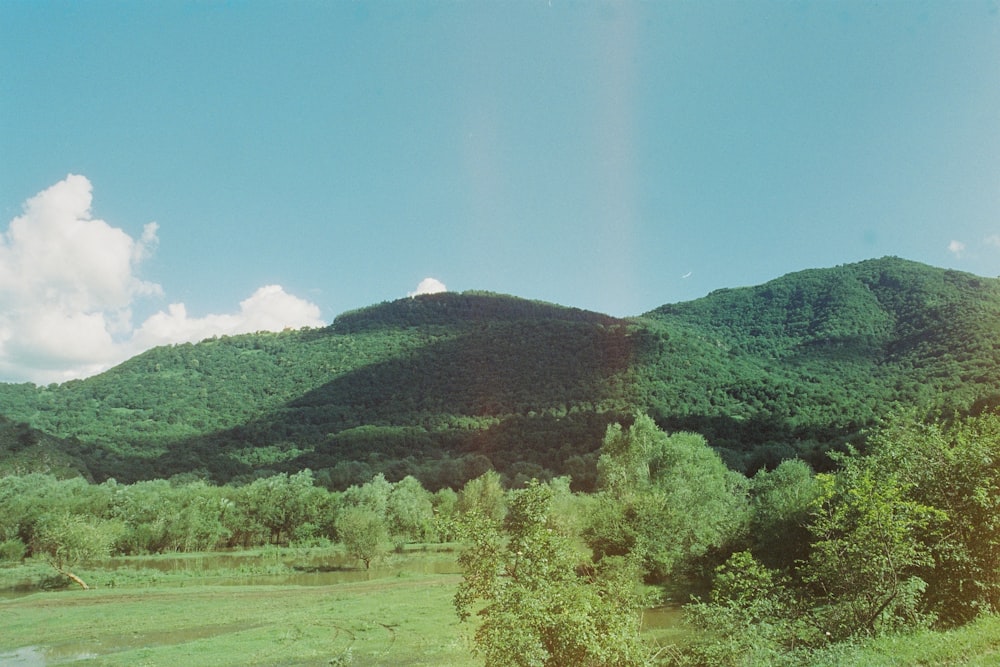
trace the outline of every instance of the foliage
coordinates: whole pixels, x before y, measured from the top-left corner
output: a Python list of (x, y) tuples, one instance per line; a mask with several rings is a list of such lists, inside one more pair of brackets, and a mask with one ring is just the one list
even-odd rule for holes
[(642, 557), (648, 575), (662, 582), (672, 575), (696, 573), (701, 560), (711, 552), (721, 549), (740, 538), (746, 522), (746, 478), (727, 469), (716, 452), (710, 449), (700, 435), (687, 433), (665, 434), (649, 418), (640, 414), (627, 431), (617, 424), (609, 427), (598, 464), (600, 493), (592, 520), (583, 534), (596, 556), (636, 554)]
[(782, 656), (796, 649), (800, 643), (818, 643), (817, 633), (805, 616), (806, 611), (797, 598), (789, 581), (775, 571), (764, 566), (749, 552), (737, 552), (717, 569), (709, 602), (696, 601), (686, 607), (686, 617), (698, 630), (709, 633), (691, 649), (697, 663), (717, 666), (743, 664), (774, 664), (780, 662)]
[(700, 432), (730, 466), (750, 474), (796, 456), (819, 470), (831, 468), (824, 451), (863, 444), (863, 431), (900, 404), (951, 416), (996, 405), (1000, 349), (993, 345), (1000, 308), (1000, 281), (890, 258), (795, 273), (755, 287), (718, 291), (695, 301), (663, 306), (641, 317), (624, 320), (570, 308), (485, 293), (422, 295), (343, 314), (328, 328), (224, 337), (150, 350), (99, 376), (56, 386), (0, 385), (0, 404), (10, 427), (0, 427), (0, 471), (43, 471), (127, 482), (193, 472), (221, 483), (310, 468), (326, 487), (342, 490), (381, 473), (394, 482), (412, 474), (429, 490), (460, 487), (492, 467), (513, 487), (533, 476), (544, 479), (571, 473), (577, 489), (593, 489), (595, 452), (608, 425), (639, 411), (652, 416), (664, 430)]
[(389, 531), (398, 543), (428, 541), (434, 537), (434, 511), (430, 493), (426, 491), (417, 479), (411, 476), (407, 476), (393, 485), (387, 501), (386, 511), (389, 522)]
[(455, 607), (464, 621), (477, 611), (482, 620), (475, 632), (475, 649), (488, 667), (573, 665), (588, 666), (619, 666), (645, 664), (647, 653), (639, 638), (639, 598), (635, 592), (634, 571), (624, 562), (608, 562), (598, 571), (582, 566), (581, 559), (567, 538), (552, 529), (548, 523), (553, 492), (546, 486), (536, 483), (512, 494), (508, 516), (502, 523), (480, 514), (471, 514), (465, 527), (470, 546), (459, 558), (465, 574), (455, 598)]
[(866, 462), (876, 477), (891, 475), (904, 483), (907, 499), (937, 508), (947, 516), (947, 521), (938, 523), (935, 530), (924, 536), (935, 565), (922, 567), (918, 575), (928, 583), (926, 597), (931, 608), (946, 625), (967, 622), (979, 614), (1000, 612), (1000, 510), (1000, 414), (984, 414), (973, 418), (925, 423), (903, 414), (888, 421), (873, 438)]
[(494, 471), (489, 471), (466, 483), (457, 496), (457, 509), (462, 515), (478, 514), (494, 521), (499, 521), (505, 516), (507, 511), (505, 494), (499, 474)]
[(751, 550), (760, 561), (770, 568), (789, 571), (799, 562), (808, 558), (811, 537), (809, 531), (813, 511), (823, 491), (822, 487), (808, 464), (798, 459), (782, 461), (773, 471), (762, 469), (755, 474), (751, 481), (749, 534)]
[(39, 521), (33, 542), (33, 550), (43, 555), (51, 566), (59, 573), (69, 578), (85, 589), (90, 588), (80, 577), (71, 571), (79, 565), (94, 561), (108, 556), (115, 538), (118, 527), (110, 522), (91, 519), (68, 514), (46, 515)]
[(906, 488), (895, 476), (876, 477), (864, 461), (850, 460), (836, 477), (823, 477), (824, 488), (810, 529), (814, 539), (810, 559), (804, 567), (803, 580), (815, 586), (826, 605), (820, 621), (836, 640), (860, 633), (874, 635), (901, 627), (910, 627), (927, 623), (928, 619), (921, 614), (921, 603), (926, 584), (917, 573), (933, 563), (930, 549), (919, 539), (933, 523), (943, 521), (946, 517), (941, 511), (906, 498)]
[(338, 515), (336, 525), (338, 539), (344, 546), (349, 555), (363, 562), (366, 569), (370, 568), (372, 562), (382, 554), (389, 536), (384, 517), (369, 507), (361, 506), (353, 506), (342, 510)]
[[(802, 464), (785, 463), (772, 473), (758, 473), (753, 482), (751, 527), (760, 532), (751, 540), (752, 548), (770, 558), (770, 568), (747, 552), (734, 555), (716, 577), (710, 599), (690, 606), (691, 617), (703, 628), (713, 631), (713, 637), (694, 648), (704, 664), (738, 664), (740, 655), (771, 655), (770, 663), (798, 647), (818, 650), (826, 643), (912, 631), (935, 623), (946, 626), (971, 620), (977, 613), (994, 612), (997, 589), (996, 457), (1000, 443), (1000, 416), (986, 415), (944, 423), (916, 421), (911, 414), (902, 414), (887, 422), (871, 439), (870, 453), (839, 456), (840, 470), (811, 479)], [(775, 556), (788, 539), (802, 531), (803, 507), (809, 505), (806, 556), (793, 561)]]

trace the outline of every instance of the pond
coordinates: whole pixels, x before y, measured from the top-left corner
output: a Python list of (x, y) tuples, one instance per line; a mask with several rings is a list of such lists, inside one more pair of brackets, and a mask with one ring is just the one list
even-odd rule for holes
[(324, 586), (369, 581), (408, 574), (440, 575), (445, 574), (462, 574), (456, 560), (449, 552), (408, 552), (393, 555), (367, 569), (358, 566), (358, 561), (338, 552), (316, 549), (303, 552), (240, 552), (169, 556), (130, 557), (112, 559), (103, 565), (104, 569), (112, 571), (129, 570), (153, 570), (167, 574), (189, 575), (209, 585), (276, 585)]

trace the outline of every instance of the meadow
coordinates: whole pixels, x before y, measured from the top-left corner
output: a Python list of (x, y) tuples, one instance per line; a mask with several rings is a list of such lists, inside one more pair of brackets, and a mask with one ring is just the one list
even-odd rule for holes
[[(368, 571), (347, 566), (340, 548), (267, 548), (227, 554), (210, 553), (112, 559), (84, 571), (96, 587), (85, 591), (74, 586), (44, 591), (56, 583), (49, 567), (33, 560), (0, 571), (0, 663), (6, 666), (81, 665), (133, 666), (320, 665), (419, 665), (462, 666), (483, 664), (472, 653), (471, 624), (459, 624), (452, 601), (460, 579), (454, 551), (437, 545), (388, 554)], [(1000, 661), (1000, 619), (989, 616), (954, 631), (914, 633), (832, 646), (826, 651), (784, 656), (782, 664), (805, 667), (993, 665)], [(682, 649), (692, 633), (676, 609), (647, 610), (643, 637), (658, 648), (658, 664), (685, 664)]]
[[(144, 559), (137, 563), (115, 558), (86, 572), (96, 585), (93, 590), (70, 589), (22, 593), (0, 600), (0, 663), (19, 665), (86, 664), (103, 665), (380, 665), (473, 665), (468, 642), (450, 603), (460, 577), (455, 571), (454, 554), (435, 552), (395, 553), (370, 570), (341, 569), (342, 554), (328, 548), (330, 567), (316, 565), (323, 557), (315, 550), (267, 549), (220, 559), (217, 554), (191, 554), (182, 559), (170, 556)], [(49, 580), (47, 570), (30, 562), (0, 575), (9, 590), (31, 579), (43, 585)]]

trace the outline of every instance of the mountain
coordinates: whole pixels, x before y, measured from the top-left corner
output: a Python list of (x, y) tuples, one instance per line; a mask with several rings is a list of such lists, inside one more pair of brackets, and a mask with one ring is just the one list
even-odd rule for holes
[(671, 362), (670, 355), (653, 355), (647, 363), (639, 365), (645, 395), (640, 400), (663, 425), (705, 432), (713, 444), (743, 453), (743, 465), (751, 469), (793, 455), (816, 454), (839, 440), (847, 439), (892, 409), (913, 407), (947, 416), (955, 412), (979, 411), (995, 404), (1000, 393), (1000, 281), (886, 257), (830, 269), (800, 271), (756, 287), (720, 290), (700, 300), (660, 307), (643, 317), (664, 326), (683, 327), (703, 343), (700, 392)]
[(862, 430), (890, 411), (906, 407), (945, 415), (987, 409), (999, 403), (1000, 347), (1000, 281), (891, 258), (883, 259), (794, 273), (759, 286), (721, 290), (694, 301), (663, 306), (636, 318), (623, 318), (485, 292), (445, 293), (398, 300), (343, 314), (327, 328), (226, 337), (150, 350), (97, 377), (45, 387), (0, 384), (0, 414), (62, 439), (75, 438), (72, 448), (96, 479), (114, 477), (122, 481), (193, 473), (223, 481), (309, 467), (330, 486), (343, 487), (382, 471), (392, 478), (414, 473), (429, 487), (459, 484), (493, 466), (512, 479), (569, 472), (582, 487), (593, 482), (595, 454), (607, 424), (646, 411), (665, 428), (701, 431), (733, 467), (749, 471), (798, 455), (822, 468), (828, 448), (863, 442)]
[(25, 423), (16, 423), (0, 415), (0, 476), (39, 473), (50, 474), (60, 479), (82, 476), (89, 478), (89, 473), (83, 461), (71, 452), (78, 444), (65, 441), (34, 429)]

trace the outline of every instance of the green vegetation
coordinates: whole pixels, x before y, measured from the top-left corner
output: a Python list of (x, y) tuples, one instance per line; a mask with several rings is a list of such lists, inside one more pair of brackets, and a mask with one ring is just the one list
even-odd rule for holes
[[(381, 473), (393, 481), (412, 474), (428, 489), (455, 488), (493, 468), (515, 487), (528, 479), (572, 475), (576, 489), (596, 488), (596, 452), (607, 425), (649, 413), (662, 429), (702, 434), (729, 466), (749, 474), (798, 456), (817, 469), (830, 469), (825, 451), (864, 444), (864, 430), (901, 405), (940, 416), (975, 413), (1000, 402), (997, 388), (1000, 347), (994, 334), (1000, 311), (1000, 281), (889, 258), (792, 274), (760, 286), (719, 291), (697, 301), (663, 306), (640, 317), (625, 319), (489, 293), (437, 294), (399, 300), (344, 314), (328, 328), (226, 337), (151, 350), (101, 375), (59, 385), (0, 385), (0, 412), (18, 432), (6, 437), (0, 422), (0, 464), (15, 472), (51, 472), (127, 482), (185, 474), (223, 482), (310, 468), (327, 488), (344, 489)], [(25, 442), (39, 440), (27, 457)]]
[[(220, 551), (326, 549), (346, 558), (335, 566), (370, 574), (418, 544), (460, 541), (464, 579), (422, 579), (370, 589), (407, 600), (426, 584), (428, 607), (415, 602), (405, 623), (436, 625), (419, 649), (398, 638), (403, 617), (366, 626), (391, 643), (369, 651), (339, 609), (312, 610), (317, 626), (291, 604), (292, 592), (242, 590), (249, 607), (274, 593), (295, 634), (284, 645), (275, 620), (229, 604), (207, 586), (192, 588), (217, 627), (194, 642), (207, 644), (205, 665), (236, 643), (253, 652), (249, 664), (274, 662), (276, 644), (289, 648), (292, 662), (400, 661), (396, 640), (423, 664), (468, 664), (470, 651), (490, 665), (750, 665), (875, 664), (905, 636), (927, 651), (907, 664), (983, 663), (998, 653), (1000, 563), (1000, 343), (993, 342), (1000, 315), (1000, 282), (890, 258), (787, 276), (758, 287), (727, 290), (627, 320), (485, 293), (427, 295), (344, 314), (326, 329), (240, 336), (152, 350), (96, 378), (47, 387), (0, 385), (0, 573), (30, 571), (31, 588), (97, 585), (98, 591), (54, 593), (0, 605), (0, 615), (16, 607), (40, 623), (51, 601), (114, 599), (137, 615), (142, 603), (105, 587), (134, 582), (99, 569), (107, 559)], [(691, 632), (640, 632), (641, 606), (680, 605)], [(141, 654), (122, 649), (122, 665), (173, 660), (191, 664), (194, 647), (148, 640)], [(156, 589), (148, 603), (171, 618), (182, 594)], [(374, 601), (337, 589), (362, 616)], [(71, 614), (62, 631), (85, 634), (88, 626)], [(263, 570), (288, 568), (264, 553)], [(140, 618), (122, 625), (147, 638)], [(56, 641), (48, 635), (10, 648)]]
[(466, 516), (465, 535), (470, 544), (458, 559), (466, 573), (454, 600), (460, 619), (467, 620), (475, 610), (482, 619), (475, 633), (474, 651), (483, 657), (487, 667), (518, 665), (546, 667), (577, 665), (584, 667), (626, 666), (647, 664), (650, 652), (639, 639), (641, 600), (636, 591), (635, 572), (626, 562), (603, 559), (598, 568), (580, 565), (584, 559), (574, 550), (569, 536), (559, 533), (559, 526), (552, 523), (553, 490), (534, 481), (525, 489), (513, 492), (507, 517), (502, 523), (476, 512)]
[[(419, 574), (420, 561), (434, 556), (416, 555), (363, 581), (309, 585), (239, 583), (242, 577), (229, 573), (226, 586), (210, 583), (220, 575), (210, 570), (198, 576), (159, 573), (155, 582), (124, 582), (121, 570), (113, 571), (119, 585), (86, 591), (43, 592), (0, 601), (0, 662), (15, 655), (34, 658), (32, 664), (70, 661), (85, 665), (123, 666), (180, 664), (193, 667), (291, 664), (300, 665), (475, 665), (463, 632), (451, 606), (457, 575)], [(90, 578), (96, 581), (106, 578), (95, 572)]]
[[(409, 583), (426, 593), (415, 613), (436, 614), (436, 631), (420, 639), (440, 656), (419, 658), (423, 664), (466, 664), (471, 652), (490, 665), (794, 665), (847, 664), (859, 656), (876, 656), (905, 634), (931, 647), (940, 663), (914, 658), (912, 664), (947, 664), (949, 654), (985, 664), (1000, 646), (995, 622), (1000, 589), (996, 566), (1000, 535), (995, 506), (1000, 479), (1000, 414), (927, 423), (904, 414), (886, 422), (869, 441), (870, 452), (840, 455), (836, 472), (814, 474), (796, 459), (747, 479), (727, 469), (699, 435), (662, 433), (648, 417), (637, 416), (629, 427), (609, 426), (600, 451), (598, 492), (574, 493), (565, 477), (504, 491), (495, 471), (470, 481), (459, 491), (429, 492), (412, 476), (393, 484), (380, 475), (340, 493), (317, 486), (310, 471), (259, 479), (242, 486), (213, 487), (200, 481), (95, 484), (39, 474), (0, 477), (4, 569), (0, 578), (13, 584), (27, 572), (38, 587), (97, 584), (97, 598), (37, 596), (0, 605), (0, 611), (29, 609), (28, 617), (52, 613), (54, 599), (89, 608), (112, 598), (131, 611), (149, 594), (148, 611), (181, 604), (182, 593), (160, 589), (177, 575), (127, 573), (101, 566), (112, 555), (191, 552), (236, 545), (264, 547), (228, 576), (330, 571), (349, 566), (362, 574), (412, 557), (411, 542), (458, 536), (462, 542), (457, 559), (465, 576), (418, 578)], [(162, 639), (137, 619), (125, 623), (143, 642), (122, 650), (128, 659), (161, 660), (203, 655), (193, 644), (205, 644), (204, 665), (239, 641), (243, 665), (271, 661), (278, 621), (258, 611), (233, 607), (230, 598), (188, 577), (182, 584), (219, 622), (201, 635), (173, 611), (162, 609), (166, 619), (175, 618), (184, 647)], [(354, 659), (375, 664), (392, 646), (364, 647), (338, 603), (307, 616), (285, 607), (294, 589), (257, 590), (248, 582), (238, 595), (282, 614), (280, 626), (297, 628), (289, 640), (304, 662)], [(693, 633), (641, 632), (641, 608), (672, 601), (683, 607)], [(367, 589), (390, 597), (377, 604), (395, 610), (418, 592), (396, 582)], [(92, 627), (70, 613), (53, 630), (74, 636)], [(394, 636), (397, 627), (431, 621), (392, 617), (394, 622), (375, 621)], [(939, 632), (963, 639), (960, 648), (941, 649)], [(48, 633), (9, 648), (57, 643)], [(446, 590), (458, 615), (441, 605)], [(326, 561), (299, 560), (315, 553), (328, 554)], [(302, 593), (304, 608), (322, 602)], [(338, 587), (328, 600), (354, 594)], [(296, 545), (286, 553), (273, 545)], [(124, 594), (139, 585), (142, 594)]]

